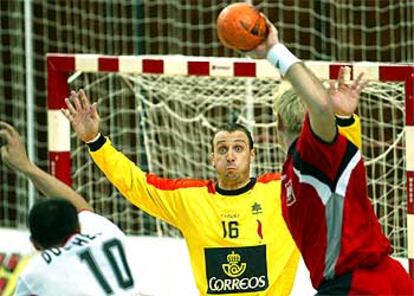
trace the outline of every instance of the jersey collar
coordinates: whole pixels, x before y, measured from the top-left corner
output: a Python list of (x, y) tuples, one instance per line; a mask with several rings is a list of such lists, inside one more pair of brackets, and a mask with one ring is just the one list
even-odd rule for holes
[(241, 188), (233, 190), (226, 190), (219, 187), (217, 183), (216, 186), (216, 192), (222, 195), (233, 196), (239, 195), (244, 193), (252, 189), (256, 182), (256, 178), (250, 178), (250, 182)]

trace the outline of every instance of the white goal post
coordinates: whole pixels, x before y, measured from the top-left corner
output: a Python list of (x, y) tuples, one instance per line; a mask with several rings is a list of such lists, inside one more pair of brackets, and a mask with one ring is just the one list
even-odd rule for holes
[[(64, 99), (68, 96), (70, 89), (84, 88), (92, 99), (98, 99), (104, 130), (121, 150), (146, 170), (164, 177), (190, 177), (209, 178), (213, 176), (212, 168), (207, 167), (210, 144), (209, 135), (218, 124), (229, 120), (242, 121), (252, 130), (259, 156), (253, 169), (254, 174), (279, 170), (283, 158), (275, 139), (275, 120), (271, 109), (272, 93), (280, 83), (280, 73), (265, 60), (176, 56), (118, 56), (71, 54), (47, 54), (48, 107), (48, 143), (50, 172), (85, 195), (96, 209), (108, 216), (130, 234), (155, 234), (171, 236), (180, 235), (163, 222), (151, 220), (137, 209), (127, 204), (110, 185), (105, 185), (105, 179), (90, 162), (85, 146), (78, 142), (73, 135), (68, 122), (61, 113), (60, 109), (65, 107)], [(408, 256), (411, 275), (414, 279), (414, 65), (374, 63), (351, 63), (306, 61), (306, 65), (322, 80), (335, 79), (341, 65), (351, 66), (351, 79), (363, 71), (370, 82), (364, 91), (358, 111), (362, 121), (363, 153), (366, 160), (370, 194), (374, 208), (386, 234), (392, 242), (394, 256)]]

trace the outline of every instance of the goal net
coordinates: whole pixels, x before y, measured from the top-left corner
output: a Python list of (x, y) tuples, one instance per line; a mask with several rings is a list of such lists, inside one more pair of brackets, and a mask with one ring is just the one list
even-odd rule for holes
[[(90, 159), (86, 145), (79, 142), (74, 134), (69, 132), (67, 120), (60, 114), (59, 108), (64, 106), (63, 99), (69, 89), (84, 88), (91, 100), (98, 102), (103, 133), (109, 136), (115, 146), (146, 171), (168, 178), (190, 177), (195, 178), (214, 179), (214, 171), (209, 161), (212, 135), (217, 127), (228, 122), (241, 122), (252, 130), (257, 151), (257, 158), (252, 169), (252, 175), (258, 175), (271, 171), (280, 171), (284, 155), (276, 139), (275, 117), (272, 112), (272, 95), (280, 85), (280, 74), (266, 61), (257, 61), (246, 59), (209, 58), (176, 56), (155, 56), (119, 57), (76, 55), (49, 55), (49, 142), (52, 170), (68, 182), (73, 182), (73, 187), (89, 199), (96, 210), (111, 218), (129, 234), (145, 235), (180, 236), (179, 232), (165, 223), (149, 216), (127, 202), (107, 180)], [(407, 151), (411, 147), (413, 131), (405, 122), (411, 122), (411, 118), (406, 119), (406, 107), (414, 108), (407, 95), (407, 91), (412, 94), (411, 78), (412, 66), (402, 66), (361, 63), (350, 64), (354, 78), (363, 71), (371, 82), (364, 89), (358, 110), (362, 123), (363, 153), (366, 161), (370, 196), (384, 231), (392, 243), (394, 256), (407, 256), (407, 175)], [(340, 64), (315, 62), (306, 63), (323, 81), (336, 77)], [(60, 161), (66, 157), (61, 153), (68, 153), (72, 164), (67, 167), (68, 161)], [(61, 146), (65, 138), (69, 138), (66, 148)], [(410, 177), (408, 183), (414, 185)]]
[[(197, 0), (186, 1), (166, 0), (137, 1), (111, 0), (65, 1), (22, 0), (18, 1), (0, 1), (1, 32), (0, 53), (0, 101), (0, 119), (14, 124), (33, 150), (32, 160), (43, 168), (48, 166), (45, 156), (47, 152), (46, 91), (46, 71), (45, 54), (49, 52), (74, 53), (100, 53), (112, 55), (165, 54), (182, 54), (192, 56), (209, 56), (230, 57), (239, 55), (234, 51), (226, 49), (218, 42), (215, 23), (217, 15), (225, 6), (238, 0), (215, 1)], [(278, 27), (280, 37), (296, 55), (305, 60), (354, 61), (369, 61), (403, 63), (414, 63), (414, 1), (352, 1), (316, 0), (312, 1), (290, 0), (282, 1), (263, 0), (251, 2), (269, 17)], [(25, 228), (28, 209), (32, 203), (28, 201), (27, 181), (2, 165), (0, 169), (0, 194), (3, 201), (0, 207), (0, 223), (1, 227)], [(25, 101), (29, 92), (34, 96), (32, 110)], [(31, 92), (27, 82), (32, 79), (33, 88)], [(26, 7), (31, 7), (31, 13), (27, 13)], [(35, 191), (34, 200), (40, 195)], [(26, 63), (31, 60), (34, 66)], [(30, 40), (34, 45), (29, 48)], [(32, 126), (32, 136), (29, 130)]]

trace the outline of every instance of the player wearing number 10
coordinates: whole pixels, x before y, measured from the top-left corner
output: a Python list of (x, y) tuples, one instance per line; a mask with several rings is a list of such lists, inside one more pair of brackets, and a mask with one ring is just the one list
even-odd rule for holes
[[(46, 296), (51, 295), (140, 295), (137, 286), (137, 280), (128, 264), (124, 241), (126, 236), (117, 226), (105, 218), (92, 212), (91, 206), (79, 195), (66, 185), (45, 172), (29, 161), (17, 131), (11, 126), (4, 122), (0, 122), (0, 137), (4, 138), (7, 144), (1, 148), (1, 158), (11, 168), (22, 173), (32, 181), (36, 187), (48, 197), (35, 204), (29, 214), (29, 225), (32, 241), (35, 247), (40, 253), (34, 256), (19, 277), (14, 296), (38, 295)], [(51, 198), (58, 195), (60, 198)]]

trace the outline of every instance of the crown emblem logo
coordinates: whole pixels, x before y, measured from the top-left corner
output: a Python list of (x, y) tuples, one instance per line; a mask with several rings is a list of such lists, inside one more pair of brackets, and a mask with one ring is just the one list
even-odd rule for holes
[(225, 274), (232, 278), (237, 277), (241, 275), (245, 272), (247, 265), (244, 261), (240, 263), (241, 259), (241, 256), (233, 251), (231, 253), (227, 255), (227, 262), (229, 263), (222, 264), (222, 268)]
[(240, 262), (241, 258), (239, 254), (235, 253), (234, 252), (233, 250), (232, 253), (228, 255), (227, 254), (227, 259), (228, 263), (232, 264), (236, 264), (236, 265)]

